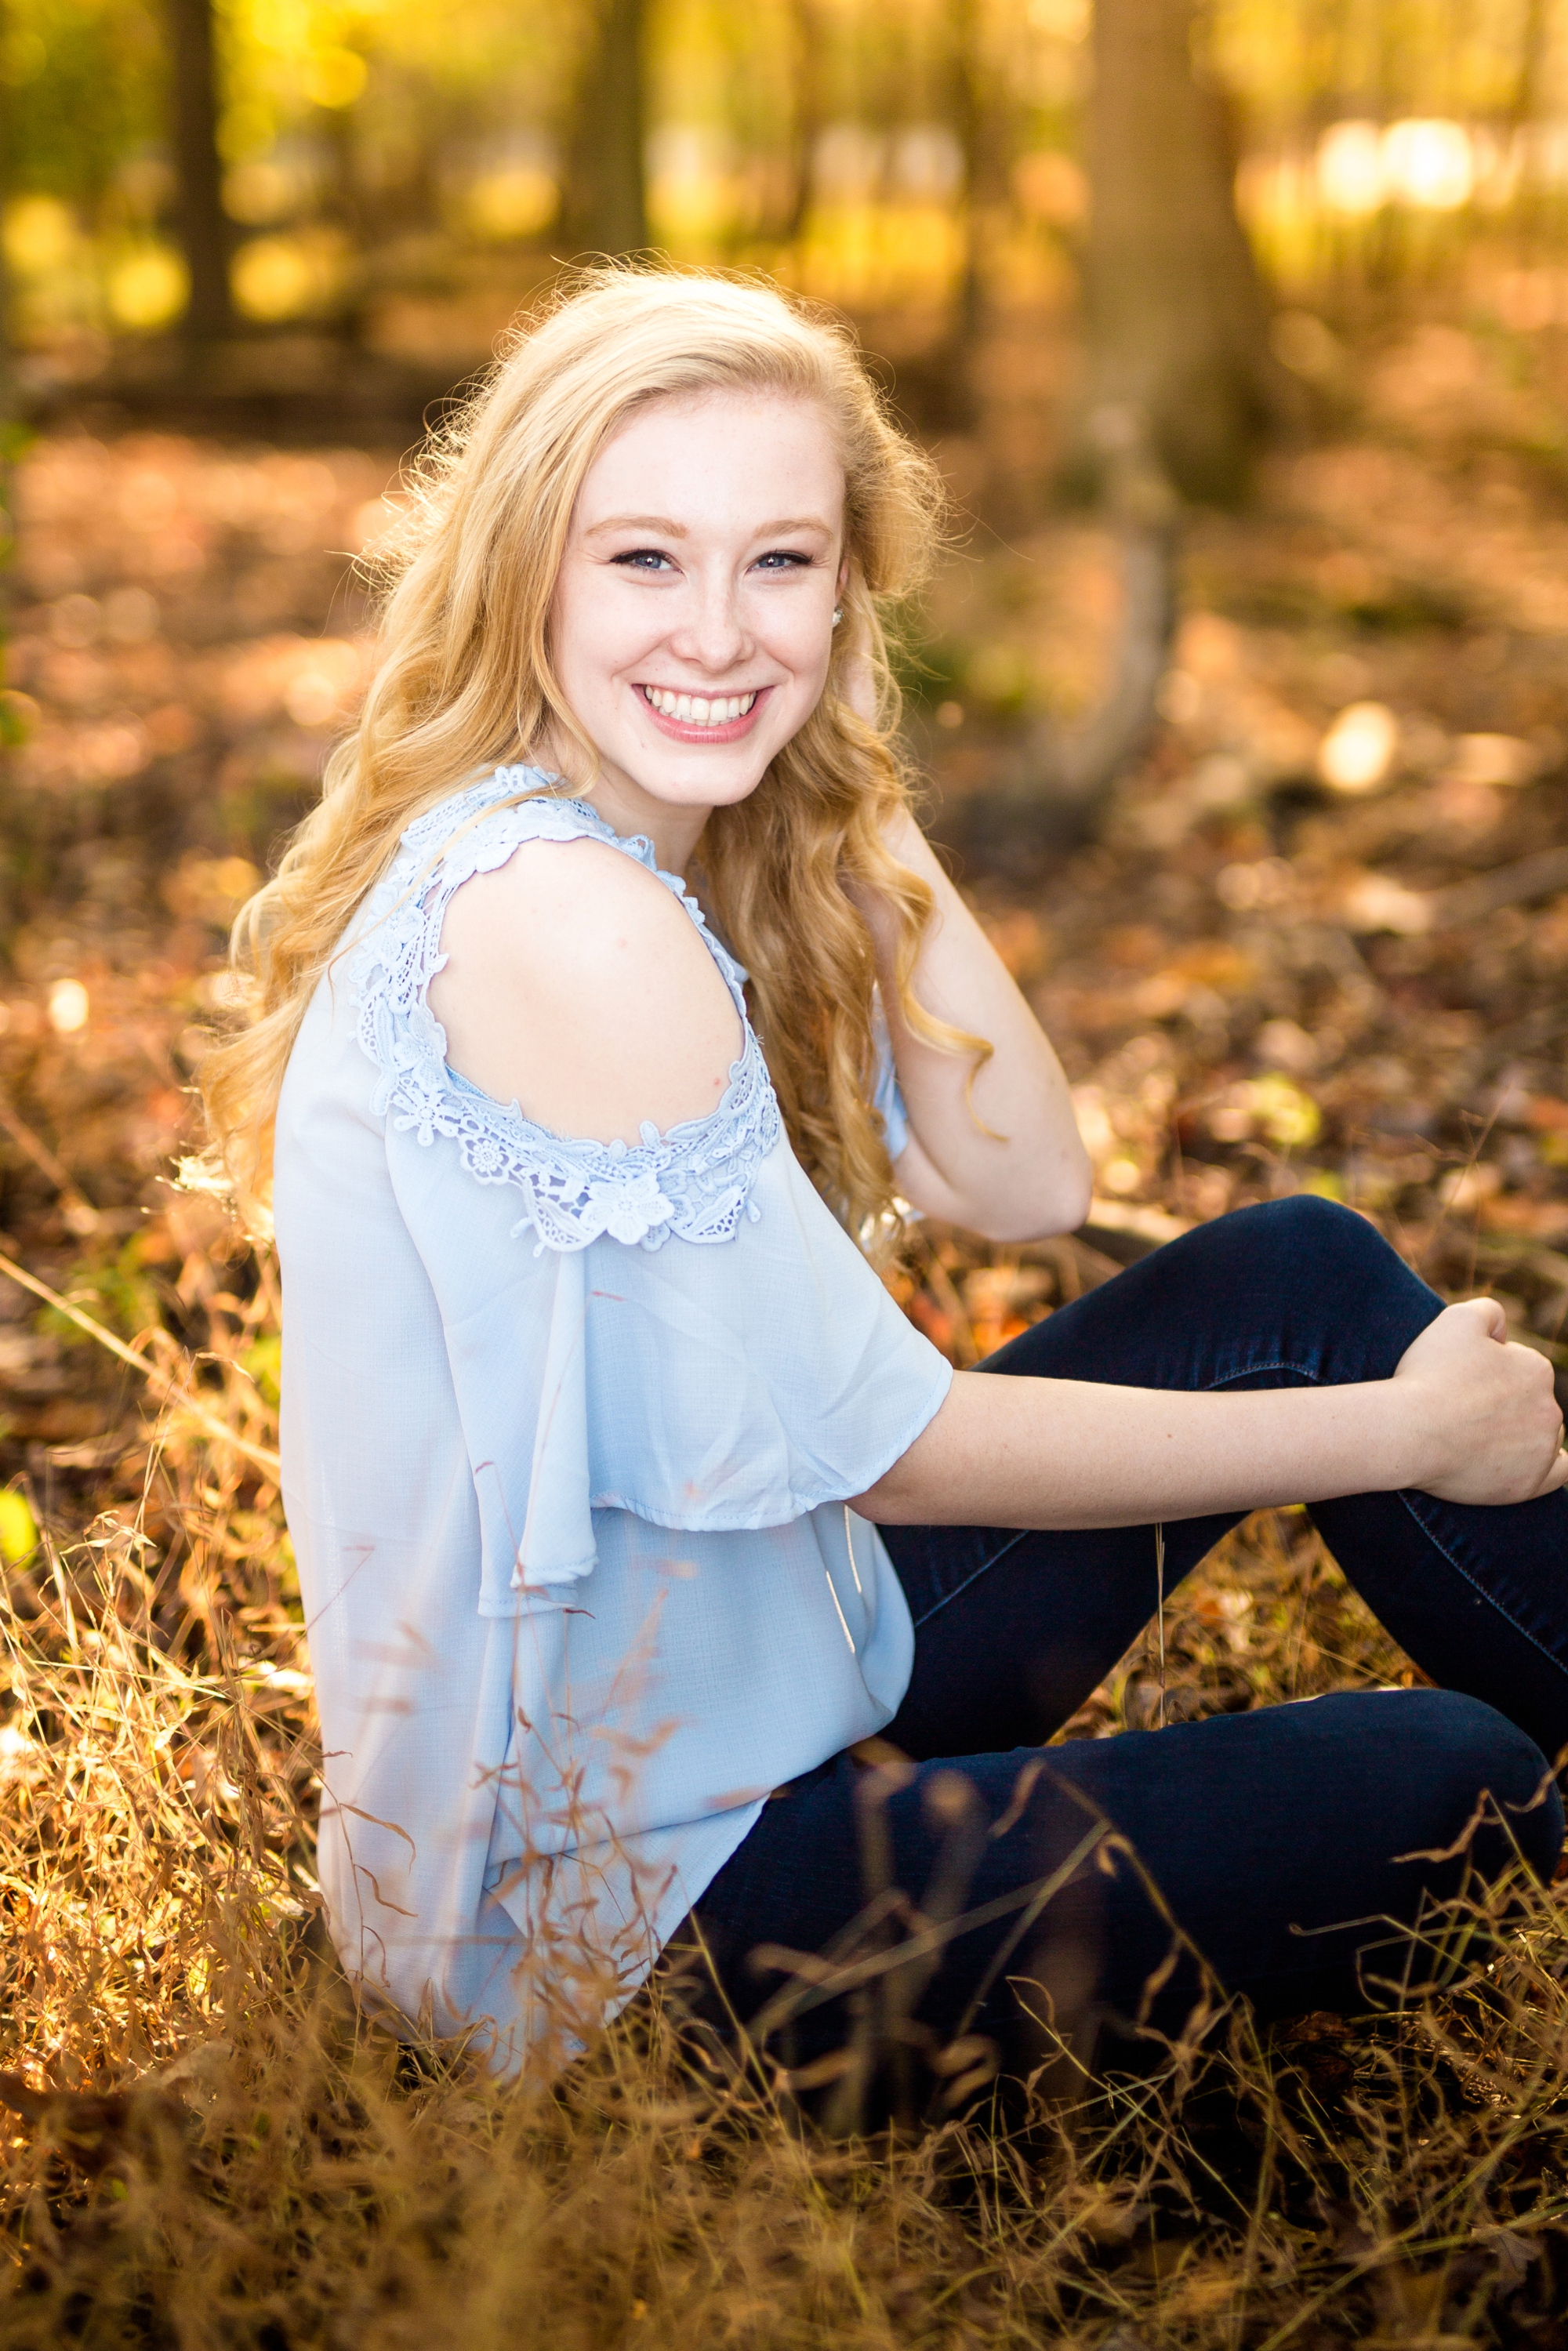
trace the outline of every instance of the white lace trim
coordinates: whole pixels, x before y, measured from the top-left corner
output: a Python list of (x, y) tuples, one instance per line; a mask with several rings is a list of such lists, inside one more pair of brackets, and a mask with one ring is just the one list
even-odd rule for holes
[[(398, 858), (367, 904), (366, 926), (348, 960), (348, 977), (357, 995), (359, 1040), (381, 1072), (372, 1107), (427, 1146), (440, 1134), (456, 1141), (465, 1168), (481, 1184), (514, 1184), (528, 1204), (515, 1231), (535, 1230), (537, 1249), (578, 1250), (603, 1236), (653, 1251), (673, 1235), (695, 1243), (732, 1238), (743, 1216), (760, 1216), (749, 1195), (754, 1173), (779, 1136), (779, 1115), (765, 1063), (746, 1016), (743, 970), (707, 929), (701, 909), (677, 878), (660, 870), (648, 839), (619, 837), (586, 803), (533, 796), (548, 779), (534, 769), (504, 768), (426, 814), (403, 834)], [(743, 1024), (744, 1045), (716, 1110), (664, 1134), (645, 1122), (638, 1145), (562, 1137), (482, 1093), (455, 1087), (446, 1063), (446, 1035), (427, 1005), (429, 983), (446, 962), (439, 943), (447, 903), (463, 882), (502, 866), (522, 841), (599, 839), (637, 859), (670, 888), (701, 932), (730, 990)]]

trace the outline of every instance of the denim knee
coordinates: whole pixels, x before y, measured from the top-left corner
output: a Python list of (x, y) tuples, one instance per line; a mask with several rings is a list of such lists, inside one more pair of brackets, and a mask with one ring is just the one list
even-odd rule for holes
[(1366, 1218), (1340, 1205), (1309, 1194), (1239, 1210), (1208, 1228), (1221, 1238), (1221, 1266), (1233, 1294), (1249, 1302), (1256, 1315), (1272, 1321), (1283, 1342), (1319, 1360), (1320, 1374), (1333, 1381), (1389, 1376), (1405, 1350), (1442, 1309), (1442, 1302)]
[(1480, 1700), (1452, 1689), (1413, 1693), (1427, 1722), (1438, 1728), (1437, 1755), (1427, 1747), (1423, 1759), (1426, 1768), (1445, 1767), (1452, 1811), (1469, 1819), (1485, 1790), (1492, 1797), (1500, 1821), (1478, 1828), (1476, 1861), (1489, 1876), (1507, 1866), (1513, 1843), (1538, 1878), (1550, 1881), (1563, 1849), (1564, 1832), (1563, 1806), (1547, 1759), (1527, 1734), (1497, 1709)]
[(1254, 1228), (1249, 1238), (1260, 1256), (1274, 1259), (1281, 1275), (1298, 1275), (1305, 1269), (1361, 1281), (1394, 1277), (1407, 1282), (1416, 1279), (1396, 1252), (1367, 1218), (1334, 1201), (1306, 1193), (1236, 1212), (1226, 1223), (1232, 1230), (1245, 1223)]

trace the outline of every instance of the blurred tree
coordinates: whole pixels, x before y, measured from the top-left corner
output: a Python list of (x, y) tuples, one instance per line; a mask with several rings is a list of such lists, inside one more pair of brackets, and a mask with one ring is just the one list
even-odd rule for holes
[[(14, 361), (11, 337), (9, 272), (4, 237), (0, 235), (0, 437), (8, 432), (14, 403)], [(13, 193), (16, 154), (14, 122), (15, 105), (10, 72), (0, 72), (0, 224)], [(8, 0), (0, 0), (0, 60), (10, 50), (14, 27)], [(0, 520), (0, 580), (9, 553), (9, 511)], [(3, 643), (4, 610), (0, 607), (0, 647)], [(4, 474), (0, 471), (0, 488), (4, 487)]]
[(1140, 439), (1185, 496), (1227, 502), (1239, 494), (1274, 396), (1275, 369), (1268, 341), (1268, 307), (1234, 201), (1234, 153), (1221, 91), (1194, 59), (1199, 12), (1195, 0), (1095, 0), (1087, 152), (1092, 195), (1086, 256), (1090, 343), (1088, 423), (1091, 444), (1102, 448)]
[(648, 242), (644, 192), (645, 89), (645, 0), (599, 0), (580, 70), (566, 160), (559, 228), (567, 249), (573, 254), (622, 255), (642, 251)]
[[(17, 400), (14, 354), (10, 330), (10, 292), (4, 239), (0, 237), (0, 686), (4, 686), (5, 649), (11, 617), (13, 533), (11, 469)], [(8, 77), (0, 77), (0, 217), (11, 191), (10, 182), (15, 151), (13, 131), (14, 102)], [(9, 699), (0, 695), (0, 760), (22, 733)], [(12, 30), (9, 7), (0, 0), (0, 44), (5, 44)]]
[(5, 10), (0, 75), (9, 97), (4, 173), (11, 194), (47, 193), (96, 214), (129, 158), (152, 149), (160, 137), (165, 108), (162, 26), (147, 0), (110, 0), (97, 7), (74, 5), (74, 0), (11, 0)]
[(235, 324), (229, 283), (230, 230), (222, 200), (222, 168), (219, 152), (214, 22), (212, 0), (167, 0), (172, 87), (172, 144), (178, 181), (177, 218), (191, 285), (183, 331), (193, 342), (211, 341), (233, 334)]
[(957, 352), (968, 353), (983, 324), (985, 277), (981, 213), (1006, 187), (1007, 160), (998, 139), (979, 46), (979, 24), (976, 0), (947, 0), (951, 91), (948, 110), (963, 158), (962, 195), (967, 214), (964, 274), (960, 287)]
[(790, 135), (791, 200), (779, 231), (781, 241), (790, 246), (803, 236), (813, 200), (813, 168), (816, 147), (825, 123), (824, 69), (827, 34), (817, 0), (791, 0), (790, 11), (794, 41), (794, 99)]

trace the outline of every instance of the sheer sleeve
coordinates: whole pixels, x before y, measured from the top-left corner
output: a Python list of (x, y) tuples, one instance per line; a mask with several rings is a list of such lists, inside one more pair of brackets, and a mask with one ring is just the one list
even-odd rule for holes
[(874, 1035), (876, 1052), (876, 1072), (871, 1105), (883, 1118), (886, 1146), (890, 1161), (896, 1162), (910, 1142), (911, 1131), (907, 1110), (899, 1079), (884, 1011), (878, 1000)]

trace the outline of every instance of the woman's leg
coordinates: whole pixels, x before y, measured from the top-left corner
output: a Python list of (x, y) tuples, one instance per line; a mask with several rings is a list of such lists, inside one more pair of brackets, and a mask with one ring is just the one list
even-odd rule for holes
[[(1220, 1218), (1172, 1243), (1032, 1328), (987, 1361), (985, 1371), (1207, 1391), (1384, 1379), (1443, 1303), (1364, 1219), (1330, 1203), (1301, 1197)], [(1155, 1611), (1156, 1566), (1152, 1528), (1065, 1533), (891, 1526), (881, 1531), (908, 1597), (918, 1632), (914, 1678), (888, 1737), (915, 1757), (982, 1751), (1049, 1739), (1124, 1654)], [(1419, 1666), (1439, 1684), (1480, 1698), (1519, 1724), (1552, 1756), (1568, 1742), (1568, 1492), (1510, 1509), (1469, 1508), (1415, 1493), (1366, 1494), (1316, 1506), (1312, 1513), (1350, 1580)], [(1164, 1530), (1166, 1591), (1196, 1565), (1233, 1520), (1212, 1518), (1168, 1523)]]
[[(1516, 1848), (1543, 1875), (1562, 1846), (1562, 1810), (1527, 1730), (1556, 1746), (1568, 1733), (1568, 1498), (1554, 1495), (1518, 1511), (1464, 1510), (1417, 1496), (1363, 1497), (1319, 1511), (1343, 1565), (1420, 1663), (1457, 1686), (1449, 1691), (1356, 1694), (1035, 1753), (1137, 1635), (1155, 1603), (1154, 1531), (1051, 1533), (947, 1528), (883, 1531), (917, 1622), (915, 1675), (888, 1739), (916, 1761), (904, 1786), (836, 1758), (770, 1807), (695, 1910), (737, 2011), (764, 2019), (779, 1978), (747, 1965), (761, 1944), (845, 1959), (859, 1980), (799, 1988), (782, 2002), (795, 2063), (832, 2053), (888, 1986), (884, 2036), (905, 2049), (970, 2028), (988, 2032), (1010, 2068), (1029, 2061), (1031, 1998), (1009, 1988), (1026, 1978), (1057, 2011), (1129, 2015), (1170, 1951), (1172, 1917), (1228, 1990), (1249, 1993), (1265, 2012), (1375, 2002), (1389, 1933), (1367, 1919), (1415, 1923), (1426, 1905), (1452, 1898), (1468, 1866), (1494, 1876)], [(1206, 1389), (1384, 1378), (1442, 1304), (1359, 1217), (1303, 1199), (1240, 1214), (1201, 1228), (1040, 1324), (989, 1361), (988, 1371)], [(1210, 1518), (1165, 1528), (1166, 1589), (1193, 1567), (1231, 1520)], [(1189, 1959), (1166, 1978), (1153, 2021), (1171, 2030), (1198, 1980)], [(1124, 1853), (1110, 1874), (1082, 1850), (1109, 1825), (1133, 1845), (1160, 1896)]]
[(1203, 1987), (1199, 1955), (1227, 1991), (1247, 1994), (1266, 2019), (1320, 2008), (1373, 2008), (1428, 1986), (1465, 1954), (1466, 1885), (1498, 1878), (1519, 1854), (1540, 1874), (1549, 1874), (1562, 1840), (1562, 1809), (1537, 1748), (1489, 1707), (1447, 1691), (1353, 1693), (1114, 1739), (865, 1770), (841, 1755), (772, 1803), (693, 1913), (730, 2005), (808, 2085), (857, 2057), (868, 2122), (899, 2102), (923, 2111), (977, 2053), (941, 2062), (959, 2036), (982, 2035), (1001, 2072), (1025, 2074), (1049, 2053), (1046, 2017), (1091, 2061), (1099, 2033), (1145, 2022), (1177, 2033)]

